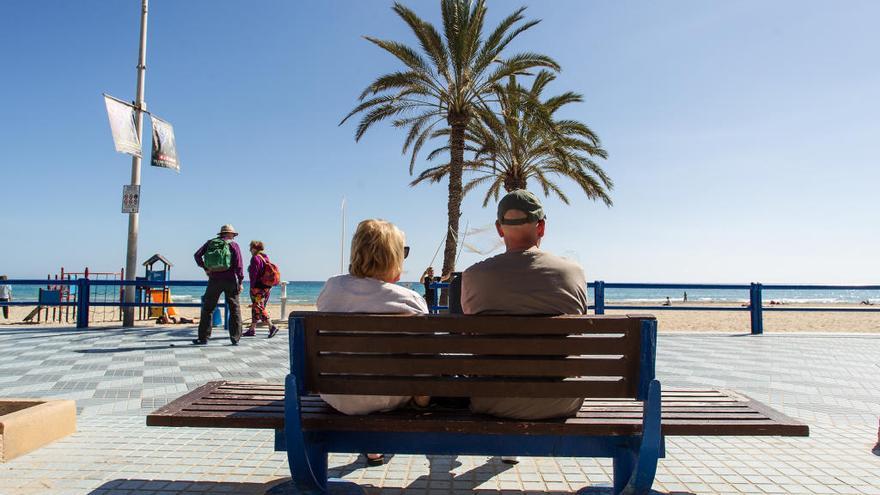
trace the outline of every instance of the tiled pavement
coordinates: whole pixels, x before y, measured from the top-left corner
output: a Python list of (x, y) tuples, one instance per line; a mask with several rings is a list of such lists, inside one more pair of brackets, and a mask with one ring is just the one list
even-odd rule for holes
[[(204, 348), (188, 346), (195, 330), (182, 327), (88, 330), (6, 327), (0, 330), (0, 396), (71, 398), (77, 400), (79, 431), (74, 435), (0, 466), (0, 494), (150, 494), (261, 493), (274, 481), (289, 475), (283, 453), (273, 452), (273, 435), (270, 431), (169, 428), (146, 428), (143, 415), (190, 389), (214, 379), (283, 380), (288, 364), (286, 332), (273, 339), (247, 338), (236, 348), (220, 337)], [(751, 493), (880, 494), (880, 458), (871, 454), (880, 414), (880, 335), (767, 335), (759, 337), (712, 334), (660, 334), (658, 372), (665, 386), (729, 388), (746, 393), (810, 424), (810, 438), (677, 437), (667, 438), (667, 458), (661, 461), (654, 487), (660, 492), (704, 494)], [(375, 494), (568, 493), (588, 485), (596, 488), (589, 493), (606, 493), (611, 479), (609, 460), (558, 458), (525, 458), (515, 468), (485, 457), (395, 456), (382, 468), (363, 468), (363, 460), (351, 455), (332, 455), (333, 474), (359, 483)]]

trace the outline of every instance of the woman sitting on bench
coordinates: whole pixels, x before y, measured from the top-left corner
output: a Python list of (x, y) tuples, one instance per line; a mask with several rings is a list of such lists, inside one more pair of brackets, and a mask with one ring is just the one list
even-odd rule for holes
[[(317, 299), (317, 310), (323, 312), (380, 313), (411, 313), (426, 314), (428, 310), (425, 300), (420, 294), (396, 284), (402, 273), (404, 259), (408, 253), (403, 232), (390, 222), (376, 219), (369, 219), (360, 222), (352, 239), (349, 270), (349, 274), (329, 278)], [(392, 410), (404, 406), (412, 400), (418, 405), (424, 407), (428, 405), (429, 397), (321, 394), (322, 399), (335, 409), (347, 415), (361, 415)], [(368, 454), (368, 465), (382, 465), (382, 454)]]

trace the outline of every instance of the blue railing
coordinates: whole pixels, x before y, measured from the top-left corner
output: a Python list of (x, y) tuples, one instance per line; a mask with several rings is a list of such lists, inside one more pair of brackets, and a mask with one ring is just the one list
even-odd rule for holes
[[(717, 311), (748, 311), (750, 315), (750, 328), (752, 334), (762, 334), (764, 330), (763, 323), (763, 311), (798, 312), (880, 312), (880, 308), (800, 307), (763, 306), (763, 290), (811, 291), (822, 290), (845, 290), (880, 291), (880, 285), (803, 285), (754, 283), (748, 284), (682, 284), (660, 283), (611, 283), (603, 281), (596, 281), (587, 283), (588, 289), (593, 289), (593, 304), (587, 307), (599, 315), (605, 314), (606, 310)], [(743, 306), (632, 305), (620, 304), (606, 305), (605, 289), (663, 289), (686, 290), (747, 290), (749, 294), (748, 304)], [(450, 283), (442, 282), (434, 282), (429, 286), (435, 290), (433, 303), (429, 308), (433, 314), (448, 309), (448, 305), (440, 305), (440, 289), (448, 289)]]
[[(852, 308), (828, 307), (784, 307), (763, 305), (763, 290), (811, 291), (822, 290), (847, 290), (880, 291), (880, 285), (802, 285), (753, 283), (749, 284), (698, 284), (638, 283), (610, 283), (603, 281), (595, 281), (587, 284), (588, 289), (593, 289), (594, 303), (588, 307), (601, 316), (607, 310), (714, 311), (749, 311), (751, 334), (763, 334), (763, 311), (838, 312), (880, 312), (880, 307)], [(0, 283), (9, 285), (54, 286), (66, 285), (75, 288), (75, 302), (53, 302), (50, 307), (76, 307), (76, 328), (89, 328), (89, 310), (91, 306), (108, 307), (201, 307), (201, 303), (155, 303), (148, 301), (130, 303), (90, 301), (90, 289), (95, 286), (180, 287), (207, 287), (207, 281), (149, 281), (91, 280), (83, 278), (74, 280), (25, 279), (0, 281)], [(610, 289), (745, 290), (749, 290), (749, 303), (744, 306), (615, 305), (606, 304), (605, 289)], [(434, 291), (434, 299), (429, 308), (432, 313), (448, 310), (449, 306), (440, 304), (442, 289), (448, 293), (449, 282), (433, 282), (430, 286)], [(40, 301), (12, 301), (0, 304), (0, 306), (38, 306)], [(227, 308), (225, 320), (229, 321)], [(226, 308), (225, 303), (217, 306)]]
[(449, 310), (449, 305), (440, 305), (441, 294), (441, 290), (448, 290), (449, 282), (432, 282), (429, 286), (429, 288), (433, 289), (434, 300), (432, 302), (429, 306), (429, 312), (433, 314), (439, 313), (442, 310)]
[[(156, 303), (149, 300), (138, 302), (128, 303), (121, 301), (90, 301), (91, 287), (108, 286), (122, 287), (126, 286), (163, 288), (168, 287), (207, 287), (207, 281), (155, 281), (137, 280), (133, 281), (123, 280), (92, 280), (84, 278), (70, 280), (28, 279), (6, 280), (0, 281), (0, 285), (39, 286), (67, 286), (74, 290), (75, 298), (74, 302), (58, 301), (46, 305), (50, 307), (76, 307), (76, 328), (89, 328), (89, 308), (94, 307), (142, 307), (146, 308), (179, 307), (202, 307), (201, 303), (190, 303), (176, 302)], [(14, 300), (0, 305), (19, 306), (39, 306), (41, 301), (24, 301)], [(228, 310), (224, 302), (217, 305), (225, 310), (224, 324), (228, 324)]]

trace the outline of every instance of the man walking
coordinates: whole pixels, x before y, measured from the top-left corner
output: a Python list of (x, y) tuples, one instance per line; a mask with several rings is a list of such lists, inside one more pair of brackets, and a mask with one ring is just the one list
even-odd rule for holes
[(196, 263), (202, 268), (208, 276), (208, 285), (204, 294), (198, 331), (198, 338), (191, 341), (195, 345), (205, 345), (210, 337), (212, 314), (217, 305), (222, 291), (229, 311), (228, 327), (231, 345), (238, 345), (242, 332), (239, 296), (242, 290), (243, 274), (242, 256), (238, 244), (233, 240), (238, 234), (231, 224), (222, 225), (217, 237), (206, 242), (194, 255)]
[[(516, 190), (504, 196), (498, 205), (496, 229), (506, 245), (506, 252), (473, 265), (463, 273), (461, 303), (464, 314), (544, 315), (585, 314), (587, 310), (586, 283), (582, 267), (576, 263), (540, 250), (539, 246), (545, 232), (546, 221), (542, 205), (535, 195), (525, 190)], [(514, 419), (541, 419), (573, 416), (581, 407), (584, 398), (536, 399), (471, 397), (471, 411)]]

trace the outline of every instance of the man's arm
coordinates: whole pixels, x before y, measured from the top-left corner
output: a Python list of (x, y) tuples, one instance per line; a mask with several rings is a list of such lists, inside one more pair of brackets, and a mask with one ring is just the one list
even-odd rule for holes
[(240, 249), (238, 244), (234, 241), (230, 243), (230, 247), (232, 252), (231, 268), (232, 268), (235, 274), (238, 281), (239, 285), (242, 285), (244, 278), (242, 262), (242, 257)]
[(471, 304), (472, 295), (470, 290), (471, 284), (469, 284), (469, 275), (467, 271), (462, 273), (461, 290), (461, 305), (463, 314), (473, 314), (475, 313), (474, 309)]
[(195, 252), (194, 257), (196, 263), (199, 267), (203, 269), (205, 268), (204, 263), (203, 257), (205, 252), (207, 248), (207, 241)]

